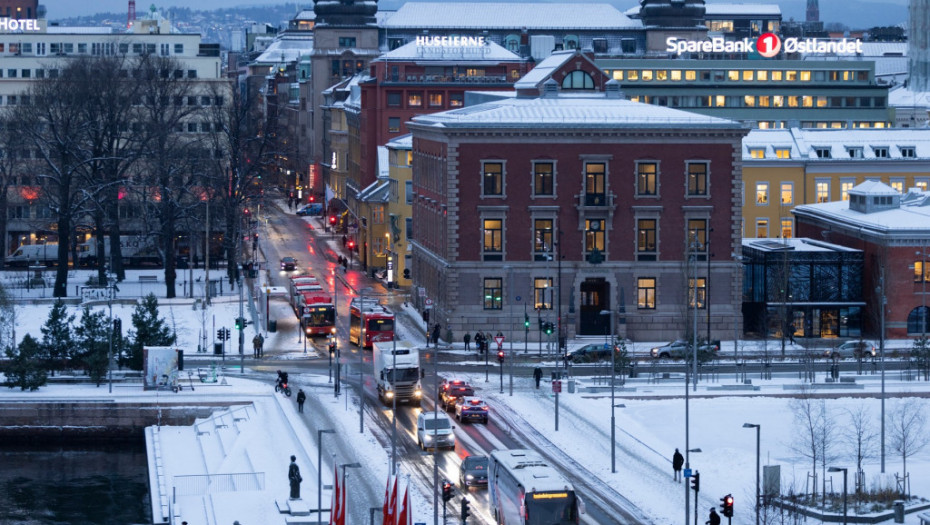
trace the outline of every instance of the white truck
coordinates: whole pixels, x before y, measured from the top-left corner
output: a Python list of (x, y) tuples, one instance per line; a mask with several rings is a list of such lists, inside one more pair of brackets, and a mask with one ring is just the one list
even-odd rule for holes
[[(123, 265), (133, 267), (148, 265), (161, 266), (162, 262), (156, 239), (152, 237), (139, 235), (120, 236), (120, 247)], [(95, 266), (98, 258), (98, 246), (95, 238), (91, 238), (86, 242), (77, 245), (78, 266)], [(104, 256), (107, 260), (110, 256), (110, 240), (108, 236), (103, 238)]]
[(422, 398), (421, 377), (419, 362), (419, 349), (405, 341), (386, 341), (373, 343), (373, 355), (374, 377), (376, 381), (379, 399), (387, 406), (396, 398), (397, 403), (406, 402), (414, 406), (419, 406)]
[(50, 243), (46, 244), (24, 245), (19, 247), (10, 255), (5, 258), (6, 265), (10, 267), (26, 267), (35, 265), (44, 266), (53, 266), (57, 264), (58, 260), (58, 243)]

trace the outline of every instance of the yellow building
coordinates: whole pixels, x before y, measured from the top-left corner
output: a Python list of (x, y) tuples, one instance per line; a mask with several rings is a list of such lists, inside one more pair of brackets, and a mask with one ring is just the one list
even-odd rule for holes
[(926, 191), (930, 182), (930, 129), (899, 128), (887, 129), (791, 129), (753, 130), (743, 139), (743, 236), (765, 238), (794, 237), (795, 227), (790, 211), (795, 205), (847, 200), (849, 189), (866, 180), (882, 181), (903, 194), (909, 188), (918, 187)]

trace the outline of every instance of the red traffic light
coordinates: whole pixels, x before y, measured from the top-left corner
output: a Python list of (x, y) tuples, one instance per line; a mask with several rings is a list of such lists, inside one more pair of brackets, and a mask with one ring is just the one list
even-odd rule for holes
[(497, 354), (498, 358), (499, 361), (502, 362), (504, 361), (505, 355), (503, 350), (499, 350)]
[(348, 241), (347, 245), (349, 249), (354, 249), (355, 244), (354, 241)]
[(337, 216), (331, 216), (329, 217), (329, 221), (331, 224), (335, 224), (337, 220), (336, 217)]
[(315, 202), (315, 196), (311, 195), (309, 197), (309, 202), (311, 203)]

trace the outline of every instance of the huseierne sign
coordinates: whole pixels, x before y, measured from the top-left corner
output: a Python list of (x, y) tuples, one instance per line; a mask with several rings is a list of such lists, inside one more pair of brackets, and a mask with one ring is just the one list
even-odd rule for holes
[(813, 38), (809, 39), (800, 39), (794, 37), (783, 39), (773, 33), (764, 33), (754, 40), (747, 38), (739, 40), (726, 40), (722, 37), (714, 37), (710, 39), (697, 41), (680, 39), (673, 37), (666, 38), (666, 52), (678, 55), (685, 53), (749, 53), (756, 52), (763, 57), (770, 58), (776, 56), (783, 48), (786, 53), (851, 54), (859, 54), (863, 53), (861, 40), (857, 39), (827, 40)]
[(38, 19), (22, 19), (0, 18), (0, 32), (27, 31), (42, 31)]
[(418, 36), (416, 39), (416, 45), (422, 47), (451, 47), (455, 48), (470, 47), (482, 47), (486, 45), (486, 41), (484, 36)]

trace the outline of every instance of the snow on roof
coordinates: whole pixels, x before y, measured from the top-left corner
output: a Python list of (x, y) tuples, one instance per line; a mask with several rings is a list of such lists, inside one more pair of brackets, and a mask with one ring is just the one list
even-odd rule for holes
[(902, 87), (897, 87), (890, 90), (888, 94), (888, 105), (892, 107), (930, 107), (930, 92), (921, 92), (915, 91)]
[(705, 18), (717, 17), (728, 15), (765, 15), (780, 16), (781, 12), (780, 7), (776, 4), (717, 4), (705, 3)]
[(48, 34), (98, 34), (113, 35), (114, 33), (110, 27), (100, 26), (48, 26), (46, 32)]
[[(851, 208), (850, 201), (836, 201), (825, 203), (801, 205), (795, 207), (792, 211), (796, 216), (813, 217), (829, 222), (837, 223), (847, 227), (860, 228), (886, 234), (898, 233), (910, 236), (919, 235), (923, 237), (930, 237), (930, 192), (915, 191), (911, 189), (907, 195), (913, 198), (901, 198), (901, 206), (864, 213)], [(867, 187), (883, 192), (873, 195), (885, 195), (881, 187), (873, 185)], [(862, 183), (855, 188), (859, 188), (867, 183)]]
[(742, 246), (745, 248), (750, 248), (766, 252), (786, 251), (807, 252), (859, 252), (859, 250), (825, 242), (806, 238), (742, 238)]
[(608, 98), (602, 93), (569, 94), (561, 93), (556, 97), (502, 99), (459, 109), (414, 117), (413, 124), (454, 128), (480, 126), (495, 127), (537, 128), (542, 125), (553, 127), (616, 128), (620, 126), (630, 126), (654, 128), (687, 127), (742, 128), (743, 124), (729, 120), (616, 98)]
[(899, 195), (899, 192), (893, 188), (879, 181), (873, 180), (866, 180), (850, 189), (849, 194), (870, 195)]
[[(751, 157), (753, 150), (764, 149), (764, 160), (786, 161), (802, 159), (829, 162), (835, 162), (839, 159), (850, 159), (858, 161), (865, 159), (879, 160), (922, 159), (930, 158), (930, 128), (840, 129), (808, 129), (793, 128), (768, 130), (754, 129), (743, 139), (743, 161), (757, 161), (761, 159)], [(784, 147), (791, 147), (791, 159), (777, 159), (774, 150)], [(817, 151), (824, 148), (830, 151), (830, 157), (819, 157)], [(862, 157), (852, 157), (851, 151)], [(914, 148), (912, 157), (909, 148)]]
[(540, 454), (535, 451), (526, 449), (512, 449), (510, 450), (499, 450), (492, 453), (492, 458), (497, 462), (506, 467), (525, 491), (537, 491), (542, 492), (564, 490), (572, 488), (572, 484), (557, 470), (551, 466)]
[(465, 30), (485, 30), (512, 29), (516, 31), (526, 28), (530, 30), (549, 29), (571, 29), (580, 30), (640, 27), (638, 22), (632, 20), (608, 3), (528, 3), (516, 2), (510, 3), (420, 2), (407, 2), (383, 23), (386, 29), (419, 28), (441, 28)]
[(400, 60), (421, 62), (425, 61), (436, 62), (457, 62), (466, 61), (470, 63), (487, 62), (497, 63), (507, 61), (519, 62), (523, 60), (520, 56), (493, 42), (485, 40), (485, 45), (479, 48), (464, 46), (457, 47), (435, 46), (419, 46), (413, 41), (381, 55), (374, 61)]
[(278, 38), (273, 41), (266, 50), (259, 55), (253, 62), (253, 64), (268, 64), (289, 63), (294, 62), (302, 55), (308, 55), (313, 49), (313, 39), (308, 35), (304, 35), (297, 37), (290, 35), (285, 38)]
[(412, 134), (407, 134), (397, 137), (391, 140), (387, 143), (387, 147), (391, 149), (412, 149)]
[(534, 68), (521, 78), (514, 84), (514, 88), (518, 90), (525, 89), (536, 89), (543, 80), (550, 77), (554, 71), (576, 56), (575, 50), (556, 51), (538, 63)]

